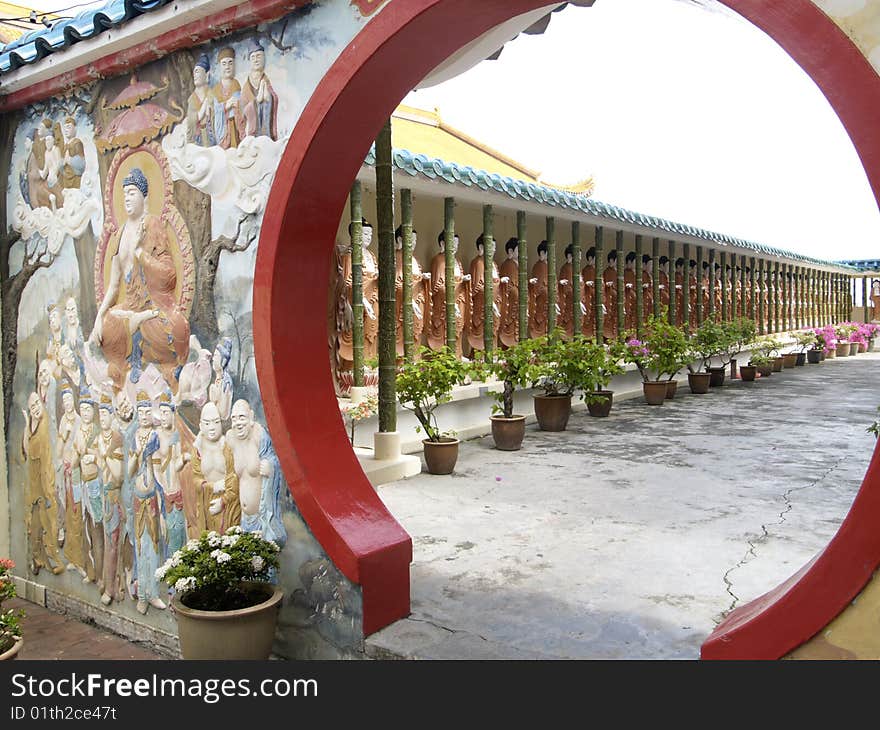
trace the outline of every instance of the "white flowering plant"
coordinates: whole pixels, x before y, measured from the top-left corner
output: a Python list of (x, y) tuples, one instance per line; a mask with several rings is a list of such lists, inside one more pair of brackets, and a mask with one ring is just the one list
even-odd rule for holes
[(156, 577), (172, 587), (186, 607), (200, 610), (217, 611), (245, 608), (265, 600), (264, 592), (252, 588), (249, 583), (268, 583), (279, 566), (280, 547), (273, 541), (264, 539), (260, 532), (246, 532), (234, 525), (222, 535), (214, 531), (202, 533), (200, 539), (190, 539), (183, 548), (175, 552), (156, 572)]

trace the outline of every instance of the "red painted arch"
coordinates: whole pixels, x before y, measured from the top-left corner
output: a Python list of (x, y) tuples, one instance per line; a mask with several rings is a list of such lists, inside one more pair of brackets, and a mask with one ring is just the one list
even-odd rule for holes
[[(538, 0), (391, 0), (347, 47), (322, 80), (301, 116), (281, 161), (264, 217), (255, 274), (254, 323), (258, 374), (269, 427), (298, 506), (317, 539), (347, 577), (362, 586), (366, 635), (409, 613), (410, 538), (387, 511), (359, 467), (339, 419), (331, 381), (325, 319), (314, 315), (316, 302), (325, 302), (331, 251), (349, 187), (381, 125), (408, 91), (448, 56), (489, 29), (514, 16), (547, 4)], [(864, 585), (880, 561), (880, 533), (874, 529), (880, 515), (880, 493), (870, 485), (880, 477), (876, 453), (868, 477), (841, 530), (823, 553), (779, 589), (733, 613), (704, 644), (703, 658), (778, 658), (823, 628)], [(880, 135), (874, 134), (880, 120), (880, 79), (848, 38), (808, 0), (723, 0), (778, 41), (820, 86), (838, 113), (858, 149), (876, 197), (880, 194)]]

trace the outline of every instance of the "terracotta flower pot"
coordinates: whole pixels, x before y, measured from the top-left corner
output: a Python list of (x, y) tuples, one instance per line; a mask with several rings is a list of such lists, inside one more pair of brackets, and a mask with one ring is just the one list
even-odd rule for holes
[(425, 438), (422, 442), (424, 447), (424, 455), (429, 474), (446, 475), (453, 472), (458, 457), (460, 440), (453, 438), (445, 437), (436, 442)]
[(806, 363), (807, 356), (805, 352), (797, 352), (796, 357), (795, 366), (804, 366)]
[(726, 368), (723, 366), (719, 367), (707, 367), (706, 370), (711, 376), (710, 381), (710, 387), (716, 387), (723, 386), (725, 378)]
[(859, 342), (849, 342), (849, 355), (854, 356), (858, 354), (859, 350)]
[(781, 372), (784, 368), (784, 361), (782, 356), (779, 356), (775, 358), (774, 357), (772, 367), (772, 372)]
[(590, 415), (596, 417), (607, 417), (612, 409), (613, 401), (613, 391), (604, 390), (590, 392), (589, 395), (598, 396), (602, 396), (604, 400), (597, 402), (587, 402), (587, 408)]
[(757, 372), (763, 377), (770, 377), (773, 370), (772, 365), (768, 365), (766, 366), (757, 366)]
[(846, 357), (850, 355), (850, 343), (846, 342), (837, 343), (836, 354), (839, 357)]
[(835, 348), (831, 348), (826, 354), (823, 350), (823, 355), (822, 359), (833, 359), (837, 357), (837, 351)]
[(812, 349), (807, 351), (806, 355), (807, 361), (811, 364), (819, 364), (822, 358), (822, 354), (821, 350), (816, 349), (814, 350)]
[(783, 355), (784, 368), (792, 368), (796, 366), (798, 354), (796, 353), (787, 353)]
[(172, 596), (172, 604), (178, 625), (181, 653), (183, 659), (218, 660), (266, 660), (270, 656), (279, 611), (283, 595), (282, 589), (270, 583), (246, 583), (242, 585), (263, 589), (266, 597), (261, 603), (245, 608), (226, 611), (208, 611), (189, 608), (180, 600), (180, 593)]
[(712, 375), (709, 373), (692, 373), (688, 372), (688, 382), (691, 392), (695, 394), (705, 394), (709, 392), (711, 379)]
[(534, 396), (535, 414), (540, 430), (557, 432), (565, 430), (571, 413), (571, 396), (557, 395), (559, 396)]
[(860, 353), (866, 353), (868, 350), (867, 343), (864, 343), (860, 342), (858, 351)]
[(666, 382), (666, 399), (674, 399), (677, 389), (678, 383), (675, 379)]
[(667, 386), (667, 381), (648, 381), (643, 383), (643, 391), (647, 405), (662, 405), (666, 398)]
[(741, 366), (739, 369), (740, 373), (740, 377), (742, 381), (747, 382), (754, 382), (756, 375), (757, 370), (756, 366)]
[(18, 638), (12, 646), (0, 655), (0, 661), (15, 660), (19, 652), (23, 645), (23, 638)]
[(509, 418), (499, 415), (491, 416), (492, 433), (496, 448), (500, 450), (513, 451), (520, 449), (524, 438), (525, 430), (525, 416), (515, 415)]

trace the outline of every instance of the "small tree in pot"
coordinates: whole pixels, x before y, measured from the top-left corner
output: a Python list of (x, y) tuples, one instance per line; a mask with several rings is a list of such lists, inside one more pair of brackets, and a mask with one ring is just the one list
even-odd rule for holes
[(494, 358), (483, 360), (478, 367), (480, 374), (491, 374), (503, 383), (503, 391), (492, 393), (496, 401), (492, 409), (492, 432), (496, 447), (501, 450), (517, 450), (521, 448), (525, 430), (525, 415), (514, 415), (514, 395), (517, 389), (528, 387), (533, 381), (537, 365), (536, 347), (537, 343), (533, 340), (518, 341), (514, 346), (502, 351), (496, 352)]
[(742, 317), (723, 324), (725, 331), (724, 346), (720, 355), (724, 366), (730, 365), (731, 378), (736, 378), (736, 359), (756, 337), (757, 329), (754, 320)]
[(279, 565), (280, 546), (273, 541), (264, 539), (261, 532), (246, 532), (234, 525), (223, 536), (214, 531), (202, 533), (200, 539), (191, 539), (156, 571), (156, 578), (165, 582), (176, 591), (171, 603), (177, 620), (182, 655), (184, 659), (268, 659), (270, 653), (283, 591), (271, 582)]
[(643, 378), (643, 389), (647, 403), (651, 405), (661, 405), (666, 397), (667, 385), (689, 360), (687, 336), (681, 330), (668, 322), (665, 316), (656, 317), (652, 315), (648, 319), (645, 327), (647, 335), (641, 340), (631, 338), (625, 344), (625, 360), (635, 364)]
[(452, 472), (458, 455), (459, 440), (440, 430), (436, 418), (435, 411), (438, 406), (451, 400), (452, 388), (463, 383), (469, 374), (469, 366), (460, 360), (448, 347), (435, 351), (422, 346), (419, 359), (413, 362), (404, 362), (399, 366), (396, 379), (396, 388), (399, 401), (403, 407), (413, 412), (420, 424), (416, 431), (424, 431), (427, 438), (423, 440), (425, 457), (429, 472), (433, 474), (448, 474)]
[(571, 363), (572, 376), (575, 386), (579, 390), (591, 416), (604, 417), (609, 415), (613, 402), (613, 391), (606, 390), (613, 377), (625, 371), (622, 361), (625, 355), (625, 345), (616, 341), (606, 345), (594, 342), (591, 338), (581, 336), (574, 338), (568, 344), (568, 357)]
[(540, 430), (548, 431), (565, 431), (570, 415), (572, 395), (577, 386), (580, 372), (579, 353), (578, 347), (574, 340), (567, 343), (562, 330), (558, 329), (549, 335), (535, 339), (536, 364), (531, 373), (532, 387), (543, 391), (543, 395), (534, 395), (535, 413)]
[[(711, 364), (713, 357), (720, 357), (726, 343), (727, 333), (721, 325), (709, 320), (703, 322), (689, 340), (691, 360), (687, 363), (689, 384), (693, 393), (706, 393), (711, 385), (722, 385), (724, 380), (725, 365), (713, 368)], [(692, 361), (699, 361), (699, 366), (695, 368)]]
[[(793, 333), (797, 344), (797, 353), (796, 366), (801, 366), (805, 364), (809, 352), (813, 351), (817, 346), (817, 337), (813, 330), (808, 329)], [(819, 362), (818, 357), (810, 362)]]

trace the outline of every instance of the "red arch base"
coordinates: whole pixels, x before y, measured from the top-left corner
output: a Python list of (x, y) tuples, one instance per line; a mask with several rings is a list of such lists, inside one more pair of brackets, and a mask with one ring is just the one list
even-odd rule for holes
[[(298, 506), (318, 540), (344, 574), (363, 589), (365, 635), (409, 613), (410, 538), (388, 512), (366, 479), (350, 449), (336, 406), (329, 370), (326, 322), (315, 315), (315, 303), (325, 303), (331, 250), (350, 184), (382, 124), (406, 93), (448, 56), (499, 23), (547, 4), (545, 0), (391, 0), (350, 44), (322, 80), (299, 121), (279, 166), (263, 223), (256, 267), (254, 313), (257, 367), (270, 430)], [(880, 497), (871, 499), (870, 478), (879, 469), (876, 455), (868, 478), (841, 531), (823, 555), (777, 591), (733, 614), (703, 647), (703, 657), (779, 657), (817, 632), (859, 591), (880, 559), (880, 539), (867, 539), (880, 514)], [(776, 38), (817, 82), (834, 106), (859, 151), (876, 196), (880, 190), (880, 135), (874, 134), (880, 120), (880, 79), (844, 34), (808, 0), (724, 0), (731, 7)]]

